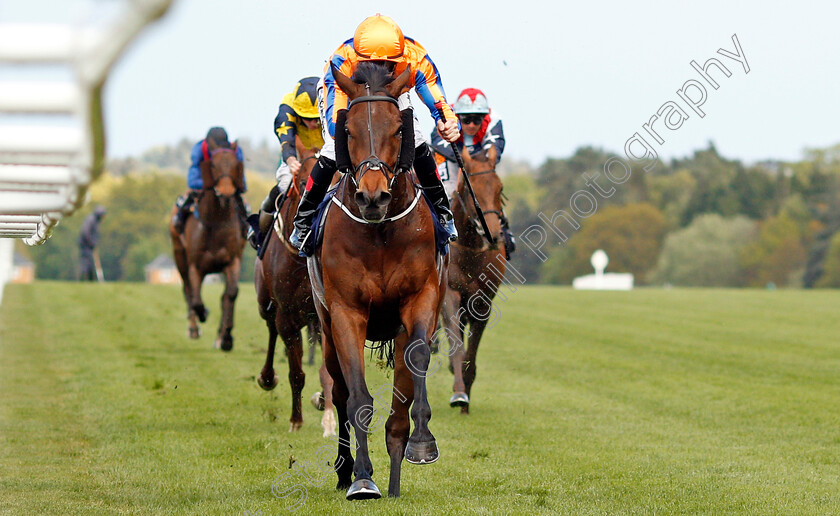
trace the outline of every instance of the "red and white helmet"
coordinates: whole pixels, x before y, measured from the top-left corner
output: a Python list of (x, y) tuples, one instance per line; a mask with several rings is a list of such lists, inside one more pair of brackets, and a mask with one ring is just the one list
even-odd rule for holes
[(460, 93), (454, 105), (454, 110), (456, 114), (471, 114), (475, 113), (486, 114), (490, 112), (489, 104), (485, 95), (481, 90), (474, 88), (467, 88)]

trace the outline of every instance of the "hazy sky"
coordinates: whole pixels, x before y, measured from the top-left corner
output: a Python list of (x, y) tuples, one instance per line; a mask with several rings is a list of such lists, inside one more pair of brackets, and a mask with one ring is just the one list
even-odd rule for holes
[[(549, 156), (566, 157), (578, 146), (590, 144), (617, 151), (669, 100), (681, 105), (689, 116), (678, 130), (658, 129), (665, 143), (652, 146), (663, 157), (682, 156), (713, 141), (724, 155), (751, 161), (767, 158), (797, 159), (804, 147), (825, 146), (840, 142), (840, 104), (835, 99), (840, 88), (840, 33), (837, 29), (840, 12), (836, 2), (701, 1), (569, 2), (518, 0), (467, 2), (380, 2), (356, 0), (341, 2), (291, 2), (276, 0), (177, 0), (167, 16), (137, 39), (114, 69), (105, 92), (108, 152), (112, 157), (138, 154), (152, 146), (176, 142), (183, 137), (199, 140), (211, 125), (224, 125), (232, 136), (275, 142), (272, 123), (280, 100), (302, 76), (321, 74), (326, 59), (364, 17), (379, 12), (392, 16), (407, 34), (423, 44), (438, 67), (450, 102), (465, 87), (481, 87), (504, 122), (508, 155), (538, 163)], [(64, 18), (79, 21), (90, 19), (92, 10), (114, 2), (91, 2), (93, 9), (68, 12), (67, 1), (1, 1), (0, 21)], [(704, 63), (713, 56), (732, 72), (728, 79), (714, 68), (711, 73), (721, 86), (716, 91), (704, 83), (708, 93), (702, 118), (684, 104), (676, 92), (688, 79), (701, 79), (689, 61)], [(740, 63), (716, 53), (719, 48), (735, 52), (732, 35), (736, 33), (751, 71), (747, 74)], [(416, 105), (425, 128), (433, 127), (425, 107)]]

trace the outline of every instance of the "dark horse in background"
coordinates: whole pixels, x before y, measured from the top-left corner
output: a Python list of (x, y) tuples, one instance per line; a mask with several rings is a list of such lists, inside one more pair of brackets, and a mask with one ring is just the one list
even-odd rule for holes
[[(308, 262), (322, 332), (323, 350), (327, 368), (334, 381), (333, 396), (339, 419), (339, 443), (335, 469), (338, 476), (337, 489), (347, 489), (347, 499), (379, 498), (381, 494), (372, 480), (373, 468), (369, 457), (368, 434), (375, 426), (374, 401), (365, 383), (365, 339), (380, 342), (395, 339), (392, 355), (395, 365), (391, 413), (386, 422), (386, 443), (390, 461), (389, 496), (399, 496), (402, 458), (418, 465), (436, 461), (440, 453), (428, 426), (431, 415), (425, 379), (430, 357), (429, 339), (435, 330), (445, 287), (446, 259), (437, 254), (432, 215), (422, 198), (411, 173), (395, 170), (403, 136), (411, 139), (409, 149), (413, 151), (413, 130), (410, 126), (414, 118), (401, 116), (396, 99), (409, 82), (409, 68), (394, 80), (386, 68), (369, 62), (360, 64), (352, 80), (333, 68), (337, 84), (351, 99), (346, 116), (347, 149), (354, 168), (339, 183), (326, 219), (323, 243)], [(350, 425), (355, 428), (356, 458), (350, 453)], [(415, 426), (410, 436), (409, 406)], [(342, 150), (337, 138), (337, 154)]]
[[(302, 165), (294, 179), (283, 204), (275, 212), (275, 220), (262, 257), (255, 260), (255, 284), (260, 315), (266, 322), (269, 333), (268, 349), (265, 364), (257, 380), (262, 389), (271, 390), (277, 386), (278, 379), (273, 366), (275, 348), (278, 334), (283, 340), (289, 365), (289, 378), (292, 394), (292, 415), (290, 419), (290, 431), (297, 431), (302, 425), (301, 395), (305, 381), (305, 374), (302, 369), (302, 327), (308, 327), (310, 340), (321, 338), (320, 328), (313, 300), (306, 260), (298, 255), (298, 251), (289, 244), (288, 239), (293, 227), (292, 223), (301, 196), (301, 192), (317, 159), (317, 149), (304, 149), (297, 138), (297, 154)], [(325, 437), (336, 434), (332, 398), (332, 380), (323, 363), (320, 372), (324, 401), (323, 408), (325, 412), (321, 423)]]
[[(486, 237), (463, 177), (459, 176), (456, 192), (453, 197), (452, 208), (460, 238), (451, 247), (448, 281), (448, 285), (443, 306), (443, 324), (450, 341), (450, 368), (454, 374), (453, 395), (450, 400), (451, 407), (460, 406), (463, 414), (469, 413), (470, 392), (477, 373), (476, 357), (480, 341), (492, 313), (490, 304), (495, 296), (506, 269), (502, 232), (502, 183), (495, 171), (497, 154), (494, 146), (471, 157), (466, 151), (462, 153), (470, 180), (490, 230), (490, 238)], [(464, 334), (468, 324), (468, 348), (464, 347)]]
[(215, 346), (229, 352), (233, 346), (232, 332), (234, 313), (234, 303), (237, 296), (242, 253), (245, 242), (243, 231), (244, 205), (240, 195), (244, 188), (244, 165), (236, 157), (236, 142), (229, 147), (219, 147), (210, 138), (208, 142), (210, 157), (201, 163), (200, 168), (204, 187), (196, 202), (196, 216), (191, 216), (185, 221), (183, 233), (179, 233), (171, 222), (170, 227), (174, 258), (183, 282), (183, 290), (188, 309), (188, 330), (190, 338), (198, 338), (200, 334), (198, 322), (206, 322), (208, 312), (201, 298), (201, 285), (205, 275), (221, 272), (225, 274), (225, 289), (221, 299), (222, 314)]

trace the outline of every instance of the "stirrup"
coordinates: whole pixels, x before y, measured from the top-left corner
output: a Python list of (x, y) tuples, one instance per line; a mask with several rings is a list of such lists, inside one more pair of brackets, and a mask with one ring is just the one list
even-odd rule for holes
[(299, 250), (300, 250), (302, 246), (305, 241), (307, 236), (311, 230), (301, 230), (295, 226), (289, 238), (289, 243), (294, 247)]
[(247, 220), (248, 224), (247, 239), (250, 244), (255, 250), (259, 251), (259, 247), (261, 240), (258, 223), (259, 214), (250, 214)]
[(457, 240), (459, 235), (455, 225), (454, 219), (447, 220), (442, 218), (441, 223), (449, 236), (448, 237), (450, 242), (453, 242)]

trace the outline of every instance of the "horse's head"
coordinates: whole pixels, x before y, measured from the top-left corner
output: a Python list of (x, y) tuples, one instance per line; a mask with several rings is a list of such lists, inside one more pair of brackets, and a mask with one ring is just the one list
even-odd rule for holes
[[(379, 222), (384, 219), (392, 197), (391, 188), (398, 172), (397, 165), (403, 138), (403, 123), (396, 99), (403, 91), (410, 78), (410, 68), (394, 79), (387, 67), (371, 62), (362, 62), (351, 80), (333, 67), (333, 74), (339, 87), (348, 95), (349, 101), (345, 127), (349, 155), (353, 168), (353, 175), (356, 191), (354, 198), (360, 209), (362, 217), (371, 222)], [(413, 140), (413, 131), (408, 136)]]
[(244, 190), (244, 165), (237, 157), (237, 142), (232, 143), (229, 147), (219, 146), (211, 139), (207, 139), (208, 149), (211, 158), (203, 161), (200, 166), (205, 191), (211, 189), (225, 206), (234, 195)]
[[(465, 147), (462, 153), (469, 178), (477, 199), (481, 207), (494, 243), (501, 241), (502, 237), (502, 183), (495, 170), (498, 153), (495, 147), (491, 146), (488, 150), (470, 156)], [(467, 219), (480, 236), (484, 233), (472, 202), (466, 202), (464, 208)], [(470, 196), (463, 178), (459, 177), (458, 186), (459, 198), (465, 201), (469, 200)]]

